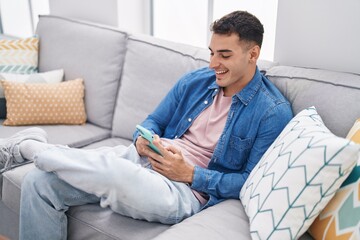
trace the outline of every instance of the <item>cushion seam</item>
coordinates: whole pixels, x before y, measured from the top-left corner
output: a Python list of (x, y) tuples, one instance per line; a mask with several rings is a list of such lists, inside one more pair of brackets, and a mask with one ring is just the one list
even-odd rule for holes
[(51, 18), (58, 19), (70, 22), (77, 23), (79, 24), (88, 26), (93, 27), (100, 28), (102, 29), (111, 31), (120, 33), (126, 36), (129, 34), (124, 31), (119, 30), (114, 28), (112, 28), (109, 26), (107, 26), (99, 24), (94, 24), (90, 22), (84, 21), (79, 20), (71, 18), (63, 17), (55, 15), (39, 15), (39, 18)]
[(210, 62), (201, 58), (196, 58), (189, 54), (186, 54), (176, 50), (172, 49), (168, 47), (166, 47), (153, 43), (148, 42), (143, 40), (131, 38), (131, 36), (130, 35), (129, 40), (130, 40), (147, 44), (152, 45), (152, 46), (160, 48), (171, 51), (175, 53), (179, 54), (183, 56), (188, 57), (194, 60), (201, 61), (206, 62), (204, 63), (208, 63)]
[(331, 85), (336, 86), (344, 87), (354, 89), (360, 90), (360, 87), (351, 86), (347, 85), (334, 83), (325, 81), (324, 80), (314, 79), (306, 77), (289, 76), (279, 75), (275, 75), (267, 74), (266, 77), (283, 78), (294, 79), (301, 80), (301, 79), (310, 81), (315, 82), (317, 82)]
[(92, 225), (86, 222), (74, 217), (74, 216), (67, 214), (68, 218), (70, 218), (83, 224), (90, 228), (107, 236), (111, 238), (112, 239), (117, 239), (119, 238), (115, 238), (117, 237), (113, 235), (103, 231), (103, 230), (100, 229), (95, 227)]

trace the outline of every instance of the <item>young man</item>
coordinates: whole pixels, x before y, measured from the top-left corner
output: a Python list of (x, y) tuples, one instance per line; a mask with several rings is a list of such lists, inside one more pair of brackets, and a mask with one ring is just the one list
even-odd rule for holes
[(65, 213), (70, 206), (100, 202), (101, 207), (109, 207), (114, 211), (133, 218), (172, 224), (179, 222), (205, 208), (230, 198), (238, 199), (240, 190), (251, 171), (264, 153), (292, 117), (290, 105), (271, 82), (259, 72), (256, 63), (259, 57), (263, 34), (263, 26), (255, 16), (243, 11), (236, 11), (225, 16), (212, 25), (213, 33), (209, 47), (210, 51), (210, 66), (190, 73), (179, 80), (155, 110), (141, 125), (156, 134), (154, 144), (160, 150), (161, 154), (154, 153), (148, 146), (148, 141), (135, 132), (134, 143), (128, 147), (122, 146), (92, 150), (74, 149), (62, 146), (55, 146), (46, 143), (46, 133), (39, 128), (32, 128), (17, 134), (9, 139), (1, 140), (0, 144), (9, 158), (33, 160), (38, 169), (27, 174), (22, 185), (22, 193), (20, 213), (20, 239), (66, 239), (67, 232), (67, 219)]

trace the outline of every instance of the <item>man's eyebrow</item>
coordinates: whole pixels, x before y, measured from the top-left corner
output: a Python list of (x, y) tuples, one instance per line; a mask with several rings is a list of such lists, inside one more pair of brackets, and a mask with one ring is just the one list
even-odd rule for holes
[[(232, 50), (226, 49), (222, 49), (215, 51), (221, 53), (226, 52), (232, 52)], [(210, 48), (209, 46), (209, 50), (212, 51), (214, 51)]]

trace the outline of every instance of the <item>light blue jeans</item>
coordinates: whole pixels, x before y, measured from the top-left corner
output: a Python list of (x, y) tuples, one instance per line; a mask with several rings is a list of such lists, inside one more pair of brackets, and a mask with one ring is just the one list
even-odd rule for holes
[(101, 207), (110, 207), (113, 211), (132, 218), (171, 224), (177, 223), (201, 210), (201, 205), (187, 184), (171, 181), (148, 167), (144, 167), (147, 162), (146, 158), (140, 158), (133, 144), (128, 147), (122, 146), (111, 148), (107, 147), (94, 150), (75, 149), (61, 146), (53, 146), (34, 157), (37, 168), (26, 175), (22, 185), (20, 213), (20, 239), (67, 239), (67, 219), (65, 212), (72, 206), (100, 202)]

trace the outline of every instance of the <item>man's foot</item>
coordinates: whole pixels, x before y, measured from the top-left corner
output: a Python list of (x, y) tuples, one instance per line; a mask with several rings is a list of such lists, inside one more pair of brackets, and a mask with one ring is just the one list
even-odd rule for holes
[(27, 140), (34, 140), (47, 143), (47, 134), (42, 128), (32, 127), (34, 128), (29, 128), (19, 132), (8, 138), (0, 139), (0, 174), (10, 169), (15, 166), (20, 165), (24, 160), (20, 153), (19, 145), (22, 141)]

